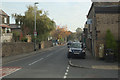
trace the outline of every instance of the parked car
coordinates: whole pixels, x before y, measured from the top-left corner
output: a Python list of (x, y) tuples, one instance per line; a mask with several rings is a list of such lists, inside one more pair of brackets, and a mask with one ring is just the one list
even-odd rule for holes
[(82, 45), (82, 44), (78, 42), (75, 42), (71, 43), (71, 44), (69, 48), (68, 47), (68, 52), (67, 57), (69, 58), (78, 57), (84, 59), (85, 59), (86, 55), (84, 46), (83, 48)]
[(72, 42), (73, 41), (69, 41), (67, 44), (68, 48), (69, 48)]

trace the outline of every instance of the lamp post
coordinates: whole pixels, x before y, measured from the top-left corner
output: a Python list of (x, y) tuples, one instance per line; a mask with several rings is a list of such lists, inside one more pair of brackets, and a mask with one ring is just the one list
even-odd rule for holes
[(37, 34), (36, 29), (36, 4), (40, 4), (37, 2), (35, 2), (34, 5), (35, 16), (35, 20), (34, 33), (34, 39), (35, 37), (34, 44), (34, 51), (36, 51), (36, 38)]

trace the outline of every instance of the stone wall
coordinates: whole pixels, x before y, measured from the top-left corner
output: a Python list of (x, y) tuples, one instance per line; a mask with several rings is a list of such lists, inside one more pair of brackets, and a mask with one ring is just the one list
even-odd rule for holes
[(34, 51), (34, 43), (29, 43), (21, 42), (18, 42), (14, 43), (3, 43), (2, 46), (2, 55), (3, 57), (8, 56), (20, 54), (26, 53)]
[(1, 42), (11, 42), (13, 34), (11, 33), (3, 33), (1, 37)]
[(52, 41), (42, 41), (41, 44), (41, 49), (46, 48), (52, 47), (53, 46)]
[[(11, 43), (2, 43), (2, 55), (3, 57), (15, 55), (22, 54), (29, 53), (34, 51), (34, 43), (30, 42), (32, 43), (22, 42), (15, 42)], [(42, 42), (41, 45), (41, 49), (52, 47), (52, 42), (46, 41), (44, 42)], [(39, 50), (39, 44), (36, 45), (37, 50)]]
[(118, 26), (119, 22), (118, 18), (119, 14), (96, 14), (96, 20), (97, 26), (96, 24), (97, 28), (97, 31), (99, 31), (98, 35), (96, 36), (98, 36), (98, 40), (105, 40), (106, 31), (109, 29), (112, 33), (117, 41), (118, 39)]

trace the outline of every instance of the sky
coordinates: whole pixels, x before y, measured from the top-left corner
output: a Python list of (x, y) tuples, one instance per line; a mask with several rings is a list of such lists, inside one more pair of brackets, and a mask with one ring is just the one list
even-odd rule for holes
[[(55, 1), (51, 2), (41, 2), (43, 1), (39, 2), (39, 4), (37, 4), (39, 10), (40, 9), (41, 9), (45, 11), (48, 11), (49, 15), (47, 15), (57, 23), (55, 24), (62, 26), (67, 25), (68, 30), (73, 31), (71, 32), (75, 32), (75, 31), (78, 27), (80, 28), (84, 28), (84, 25), (87, 19), (86, 16), (88, 13), (92, 3), (91, 1), (71, 2), (72, 1), (54, 2)], [(15, 13), (24, 15), (24, 13), (27, 9), (27, 6), (32, 5), (34, 5), (34, 2), (28, 2), (30, 1), (25, 2), (19, 1), (21, 2), (12, 2), (14, 1), (10, 2), (9, 0), (5, 2), (2, 2), (2, 10), (4, 10), (10, 17), (10, 21), (11, 25), (12, 23), (16, 23), (14, 21), (14, 18), (12, 18), (11, 14)]]

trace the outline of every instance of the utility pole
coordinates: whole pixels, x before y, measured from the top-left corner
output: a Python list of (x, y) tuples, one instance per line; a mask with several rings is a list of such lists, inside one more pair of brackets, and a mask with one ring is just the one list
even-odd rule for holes
[(35, 37), (34, 44), (34, 51), (36, 51), (36, 39), (37, 35), (36, 28), (36, 4), (40, 4), (37, 2), (35, 2), (34, 5), (35, 16), (35, 20), (34, 33), (34, 39)]

